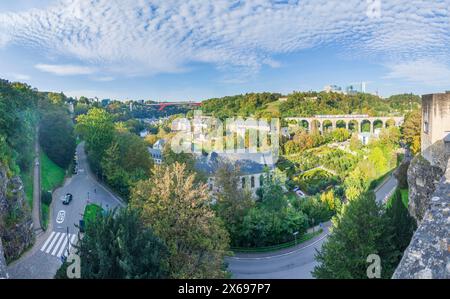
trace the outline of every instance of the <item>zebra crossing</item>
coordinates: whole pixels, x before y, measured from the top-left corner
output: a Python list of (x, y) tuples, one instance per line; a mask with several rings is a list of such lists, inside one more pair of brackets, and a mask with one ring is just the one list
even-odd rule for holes
[(62, 256), (67, 256), (67, 251), (72, 252), (73, 246), (78, 242), (78, 238), (77, 234), (69, 234), (62, 232), (55, 232), (54, 230), (44, 243), (40, 250), (45, 253), (59, 258)]

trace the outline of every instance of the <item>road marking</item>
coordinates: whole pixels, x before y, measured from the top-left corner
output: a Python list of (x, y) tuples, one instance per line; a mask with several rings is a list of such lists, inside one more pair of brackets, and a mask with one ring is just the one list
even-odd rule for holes
[(69, 235), (68, 237), (67, 234), (64, 234), (64, 241), (61, 247), (59, 253), (58, 251), (57, 257), (61, 257), (64, 251), (67, 247), (67, 243), (69, 239)]
[(64, 222), (65, 218), (65, 210), (60, 210), (58, 213), (56, 220), (56, 221), (58, 224), (62, 224)]
[(55, 255), (55, 254), (57, 251), (61, 243), (64, 238), (64, 234), (61, 234), (60, 238), (59, 239), (54, 248), (53, 253), (52, 251), (51, 255)]
[(45, 251), (44, 250), (48, 244), (55, 234), (55, 232), (53, 231), (50, 236), (46, 241), (43, 246), (42, 245), (41, 251)]
[(56, 241), (60, 235), (62, 233), (58, 232), (51, 242), (49, 246), (45, 252), (48, 253), (49, 253), (53, 246)]
[(73, 234), (70, 241), (69, 248), (69, 252), (72, 248), (72, 246), (76, 244), (77, 240), (77, 235), (75, 234)]
[(304, 249), (308, 248), (316, 244), (320, 241), (327, 237), (329, 233), (326, 233), (326, 234), (317, 240), (310, 244), (301, 248), (288, 252), (283, 254), (270, 256), (262, 257), (229, 257), (230, 259), (241, 260), (260, 260), (276, 258), (282, 257), (301, 251)]

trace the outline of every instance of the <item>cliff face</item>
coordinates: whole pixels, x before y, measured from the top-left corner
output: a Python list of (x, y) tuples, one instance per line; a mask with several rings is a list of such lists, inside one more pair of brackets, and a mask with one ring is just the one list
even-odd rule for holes
[(1, 238), (0, 239), (0, 279), (3, 279), (8, 278), (6, 270), (6, 262), (4, 256), (3, 248)]
[(410, 244), (404, 253), (403, 257), (392, 278), (450, 278), (450, 159), (449, 161), (450, 151), (449, 145), (442, 142), (436, 142), (434, 150), (439, 154), (434, 157), (432, 164), (421, 156), (414, 158), (408, 170), (408, 181), (410, 189), (409, 206), (410, 214), (415, 217), (419, 225), (411, 240)]
[(7, 260), (10, 261), (19, 257), (25, 250), (31, 246), (34, 240), (34, 236), (32, 228), (32, 220), (30, 210), (27, 203), (26, 203), (23, 185), (21, 179), (18, 177), (9, 178), (5, 167), (0, 164), (0, 237), (2, 241), (4, 254)]
[(444, 171), (440, 168), (432, 165), (420, 155), (412, 160), (408, 170), (409, 201), (409, 205), (408, 207), (410, 215), (413, 216), (419, 223), (423, 218), (430, 204), (430, 199), (435, 190), (442, 178)]

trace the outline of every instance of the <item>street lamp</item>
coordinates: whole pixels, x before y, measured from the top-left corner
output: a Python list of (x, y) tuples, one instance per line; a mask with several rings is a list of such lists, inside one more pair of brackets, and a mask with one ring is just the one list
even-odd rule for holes
[(299, 232), (297, 231), (293, 233), (295, 240), (295, 247), (297, 244), (297, 236)]

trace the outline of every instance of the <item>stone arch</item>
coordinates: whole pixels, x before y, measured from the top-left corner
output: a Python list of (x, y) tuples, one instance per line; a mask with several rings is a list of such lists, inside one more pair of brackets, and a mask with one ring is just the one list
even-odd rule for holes
[(313, 119), (310, 124), (310, 130), (311, 132), (316, 131), (322, 131), (322, 126), (320, 121), (316, 119)]
[(347, 125), (348, 126), (348, 130), (352, 132), (359, 132), (359, 122), (356, 120), (350, 120)]
[(372, 124), (373, 130), (374, 133), (376, 129), (382, 129), (384, 126), (383, 120), (379, 119), (375, 119)]
[(369, 134), (372, 130), (372, 124), (370, 120), (366, 119), (365, 119), (361, 121), (360, 128), (360, 132), (369, 132)]
[(347, 123), (343, 120), (337, 120), (336, 123), (336, 128), (342, 128), (347, 129)]
[(328, 132), (332, 130), (333, 130), (333, 122), (330, 120), (324, 120), (322, 123), (322, 131), (326, 131)]
[(306, 129), (307, 130), (311, 129), (310, 128), (310, 122), (309, 124), (308, 120), (304, 119), (302, 119), (298, 121), (298, 125), (301, 127)]
[(396, 121), (392, 118), (391, 118), (387, 120), (386, 119), (385, 126), (387, 128), (391, 126), (395, 126), (397, 125)]

